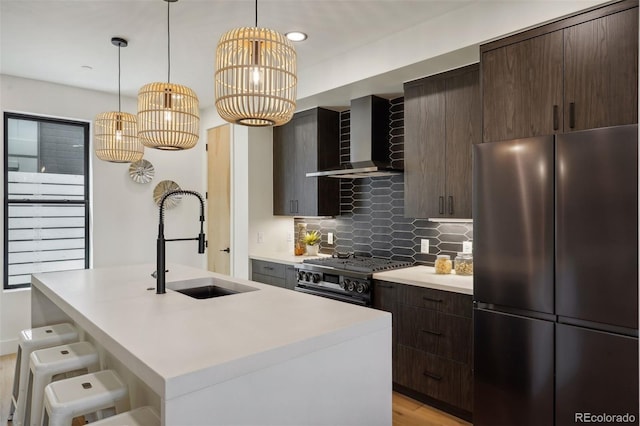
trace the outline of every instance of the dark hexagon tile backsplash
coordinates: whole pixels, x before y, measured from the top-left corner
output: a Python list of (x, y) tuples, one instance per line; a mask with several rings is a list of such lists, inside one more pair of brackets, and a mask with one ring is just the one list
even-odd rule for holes
[[(402, 175), (370, 178), (341, 179), (341, 216), (334, 218), (296, 218), (294, 223), (305, 222), (309, 230), (319, 230), (322, 235), (320, 251), (329, 254), (335, 251), (346, 252), (360, 252), (379, 257), (412, 262), (432, 266), (437, 254), (449, 254), (454, 258), (457, 252), (462, 251), (462, 242), (472, 240), (473, 228), (472, 223), (453, 223), (431, 222), (425, 219), (404, 218), (404, 179)], [(391, 121), (390, 136), (392, 161), (403, 161), (404, 135), (403, 106), (403, 98), (390, 100)], [(349, 127), (350, 111), (343, 111), (341, 115), (340, 148), (341, 162), (349, 162)], [(421, 238), (429, 238), (430, 246), (428, 254), (420, 253), (420, 242)], [(327, 241), (328, 232), (334, 233), (334, 245), (329, 245)]]

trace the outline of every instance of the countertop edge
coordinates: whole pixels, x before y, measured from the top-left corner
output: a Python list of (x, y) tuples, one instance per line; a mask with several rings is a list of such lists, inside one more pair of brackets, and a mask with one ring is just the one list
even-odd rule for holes
[(292, 254), (284, 253), (263, 253), (255, 254), (249, 254), (249, 259), (253, 260), (257, 260), (284, 264), (293, 266), (301, 264), (304, 260), (308, 259), (312, 259), (324, 257), (329, 257), (329, 255), (325, 255), (321, 254), (317, 256), (308, 256), (306, 255), (296, 256)]
[[(434, 277), (432, 271), (434, 268), (426, 266), (414, 266), (414, 267), (392, 270), (373, 274), (373, 280), (384, 281), (433, 289), (469, 295), (473, 295), (473, 276), (465, 277), (457, 276), (454, 274)], [(415, 275), (419, 275), (419, 278), (414, 277), (412, 271), (416, 270)], [(435, 280), (442, 281), (444, 282), (435, 282)]]

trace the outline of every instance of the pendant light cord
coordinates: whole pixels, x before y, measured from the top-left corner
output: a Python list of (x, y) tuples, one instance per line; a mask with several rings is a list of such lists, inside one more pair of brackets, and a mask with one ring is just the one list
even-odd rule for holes
[(255, 0), (255, 27), (258, 28), (258, 0)]
[(121, 44), (118, 44), (118, 112), (121, 112)]
[(167, 83), (170, 83), (171, 63), (171, 58), (170, 37), (170, 1), (167, 1), (167, 34), (168, 34), (167, 38), (168, 64), (168, 68)]

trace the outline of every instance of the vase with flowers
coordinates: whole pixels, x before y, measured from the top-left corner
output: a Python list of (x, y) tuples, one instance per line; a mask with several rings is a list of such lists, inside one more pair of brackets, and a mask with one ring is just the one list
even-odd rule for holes
[(319, 244), (321, 240), (321, 235), (319, 231), (315, 230), (309, 232), (305, 235), (304, 240), (307, 250), (307, 255), (314, 256), (318, 255)]

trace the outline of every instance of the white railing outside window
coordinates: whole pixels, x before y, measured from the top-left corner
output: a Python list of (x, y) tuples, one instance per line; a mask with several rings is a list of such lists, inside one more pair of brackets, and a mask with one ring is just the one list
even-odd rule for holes
[[(88, 125), (81, 123), (78, 132), (78, 125), (60, 123), (61, 129), (48, 130), (48, 135), (38, 129), (39, 120), (25, 120), (21, 122), (17, 117), (9, 117), (9, 128), (17, 131), (22, 137), (5, 136), (5, 236), (5, 271), (4, 288), (11, 288), (29, 286), (33, 273), (81, 269), (88, 267), (88, 226), (89, 220), (87, 181), (85, 174), (87, 153), (83, 151), (77, 152), (78, 148), (85, 149), (83, 141), (87, 140)], [(71, 134), (68, 140), (56, 136), (67, 133), (67, 126)], [(77, 150), (71, 156), (65, 153), (66, 149)], [(74, 156), (81, 160), (81, 164), (74, 160)], [(50, 127), (59, 124), (54, 122)], [(54, 168), (62, 172), (56, 173)], [(42, 147), (49, 142), (49, 146)]]

